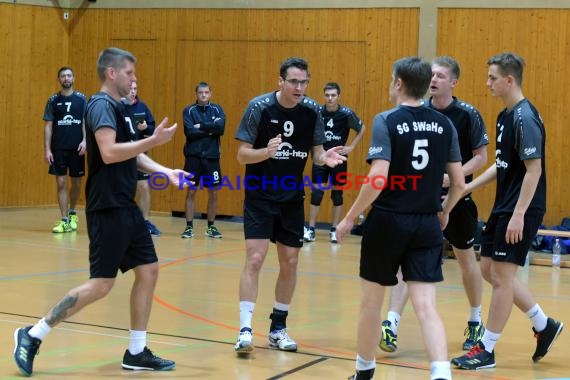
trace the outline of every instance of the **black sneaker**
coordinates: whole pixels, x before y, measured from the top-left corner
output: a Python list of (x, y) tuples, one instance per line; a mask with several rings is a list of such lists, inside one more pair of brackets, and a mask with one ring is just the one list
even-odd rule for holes
[(532, 361), (536, 362), (542, 359), (547, 353), (550, 349), (553, 343), (562, 331), (563, 329), (563, 323), (555, 320), (549, 317), (547, 320), (547, 324), (545, 329), (539, 332), (536, 331), (533, 326), (534, 335), (537, 340), (536, 350), (532, 357)]
[(348, 377), (348, 380), (368, 380), (373, 378), (373, 376), (375, 369), (371, 369), (369, 370), (364, 370), (362, 371), (356, 370), (356, 373)]
[(491, 354), (485, 350), (485, 347), (481, 341), (478, 341), (471, 349), (471, 350), (464, 355), (460, 357), (451, 359), (451, 363), (458, 367), (462, 369), (473, 370), (489, 368), (493, 368), (496, 366), (494, 356), (494, 350)]
[(170, 360), (163, 359), (153, 354), (154, 353), (147, 348), (149, 347), (145, 347), (143, 351), (135, 356), (131, 354), (128, 349), (125, 352), (122, 364), (122, 369), (135, 370), (164, 371), (171, 370), (175, 368), (175, 362)]
[(26, 376), (31, 376), (33, 371), (33, 362), (36, 355), (38, 354), (40, 345), (42, 341), (40, 339), (32, 337), (28, 333), (32, 326), (29, 326), (17, 329), (14, 333), (14, 339), (15, 343), (14, 356), (15, 361), (21, 373)]

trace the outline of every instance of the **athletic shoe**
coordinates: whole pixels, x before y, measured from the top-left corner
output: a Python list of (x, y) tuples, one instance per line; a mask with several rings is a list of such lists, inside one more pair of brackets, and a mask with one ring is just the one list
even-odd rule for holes
[(304, 242), (313, 242), (316, 240), (314, 227), (304, 227), (304, 234), (303, 238)]
[(69, 222), (63, 221), (65, 220), (61, 220), (57, 222), (56, 223), (52, 229), (52, 232), (55, 233), (61, 233), (72, 232), (73, 230)]
[(550, 349), (553, 343), (561, 333), (563, 329), (563, 323), (550, 318), (547, 319), (547, 324), (544, 330), (537, 332), (533, 326), (534, 335), (537, 340), (536, 350), (532, 357), (532, 361), (536, 362), (542, 359), (547, 353)]
[(375, 369), (370, 369), (368, 370), (356, 370), (356, 373), (348, 377), (348, 380), (368, 380), (373, 378), (373, 376)]
[(397, 349), (397, 335), (392, 332), (391, 326), (391, 322), (387, 320), (382, 322), (381, 330), (382, 328), (382, 334), (381, 339), (378, 345), (380, 349), (386, 352), (395, 352)]
[(289, 337), (285, 328), (280, 330), (275, 330), (269, 333), (268, 337), (269, 343), (270, 348), (278, 349), (284, 351), (293, 351), (291, 352), (297, 351), (297, 346), (296, 342)]
[(339, 243), (338, 242), (336, 234), (336, 231), (331, 231), (329, 232), (330, 238), (330, 242), (335, 244)]
[(468, 321), (468, 325), (464, 332), (464, 336), (467, 338), (463, 344), (463, 350), (469, 351), (482, 337), (485, 330), (484, 326), (481, 323), (477, 322)]
[(478, 341), (471, 349), (469, 352), (462, 356), (451, 360), (451, 363), (458, 367), (462, 369), (473, 370), (489, 368), (493, 368), (497, 365), (495, 364), (494, 351), (490, 353), (486, 351), (484, 346), (482, 342)]
[(68, 214), (69, 222), (69, 224), (71, 228), (73, 231), (77, 230), (78, 224), (78, 216), (75, 214)]
[(181, 235), (181, 238), (191, 238), (194, 236), (193, 227), (194, 226), (186, 226), (185, 230), (184, 231)]
[(170, 360), (160, 358), (145, 346), (142, 352), (136, 355), (131, 354), (128, 349), (125, 352), (121, 366), (123, 369), (132, 370), (164, 371), (175, 369), (175, 362)]
[(149, 220), (145, 220), (145, 223), (149, 232), (152, 236), (159, 236), (161, 235), (161, 231)]
[(207, 228), (205, 234), (207, 237), (214, 238), (222, 238), (222, 235), (217, 228), (213, 225), (212, 225), (208, 227)]
[(39, 348), (42, 341), (29, 335), (29, 331), (33, 326), (28, 326), (26, 327), (16, 329), (14, 333), (15, 348), (14, 349), (14, 359), (21, 373), (26, 376), (31, 376), (33, 371), (33, 362), (35, 357), (39, 352)]
[(242, 328), (238, 336), (237, 341), (234, 347), (236, 353), (241, 354), (249, 354), (254, 348), (252, 340), (253, 340), (252, 330), (249, 328)]

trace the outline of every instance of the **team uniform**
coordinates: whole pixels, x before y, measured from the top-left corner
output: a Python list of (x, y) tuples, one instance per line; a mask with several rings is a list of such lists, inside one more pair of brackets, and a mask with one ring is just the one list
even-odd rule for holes
[[(335, 111), (331, 112), (327, 111), (326, 106), (322, 105), (320, 109), (323, 120), (326, 140), (323, 145), (324, 149), (327, 150), (337, 146), (344, 146), (348, 139), (350, 129), (353, 129), (357, 134), (362, 128), (362, 122), (354, 112), (348, 107), (341, 106)], [(329, 176), (331, 179), (330, 183), (336, 186), (344, 184), (338, 180), (343, 176), (338, 173), (347, 173), (347, 161), (332, 168), (325, 166), (312, 165), (312, 182), (316, 184), (321, 184), (329, 182)]]
[[(426, 103), (427, 106), (434, 109), (448, 117), (453, 123), (457, 131), (460, 150), (463, 165), (473, 158), (473, 150), (489, 144), (489, 140), (483, 119), (477, 109), (471, 105), (453, 96), (453, 102), (444, 109), (439, 109), (433, 106), (431, 98)], [(448, 225), (443, 232), (445, 238), (455, 247), (459, 249), (467, 249), (473, 246), (475, 234), (477, 228), (478, 216), (477, 207), (470, 194), (460, 200), (450, 213)], [(465, 182), (468, 183), (472, 181), (473, 176), (469, 175), (465, 177)], [(444, 195), (448, 190), (444, 189)]]
[[(212, 187), (220, 184), (222, 177), (220, 163), (220, 138), (224, 133), (226, 117), (221, 106), (213, 103), (202, 105), (196, 103), (186, 107), (183, 111), (184, 132), (186, 137), (186, 142), (184, 146), (185, 165), (183, 170), (193, 174), (193, 180), (195, 180), (196, 186), (202, 181), (203, 186)], [(195, 128), (193, 124), (200, 124), (200, 128)]]
[(141, 265), (157, 262), (157, 257), (153, 242), (141, 212), (134, 200), (137, 186), (137, 169), (136, 156), (120, 163), (104, 164), (94, 133), (101, 127), (109, 127), (116, 130), (116, 142), (122, 143), (136, 140), (136, 135), (130, 115), (123, 104), (116, 101), (104, 93), (98, 93), (91, 98), (89, 102), (86, 117), (87, 146), (89, 153), (87, 161), (88, 167), (88, 176), (86, 184), (86, 210), (87, 228), (90, 241), (90, 278), (115, 278), (119, 269), (124, 272)]
[(71, 95), (65, 96), (58, 92), (50, 97), (47, 102), (44, 113), (43, 120), (52, 122), (52, 135), (50, 145), (53, 157), (53, 162), (49, 168), (49, 174), (60, 176), (67, 176), (69, 171), (69, 176), (74, 177), (82, 177), (85, 173), (85, 160), (84, 155), (80, 156), (78, 152), (78, 147), (83, 139), (83, 122), (85, 115), (87, 104), (85, 95), (75, 90)]
[[(523, 266), (532, 240), (536, 234), (546, 209), (545, 130), (541, 116), (537, 110), (527, 99), (523, 99), (509, 111), (505, 109), (498, 115), (497, 122), (496, 159), (497, 181), (495, 202), (490, 217), (482, 234), (482, 244), (481, 255), (497, 261), (511, 262)], [(525, 213), (523, 235), (522, 240), (514, 244), (507, 244), (505, 236), (508, 223), (511, 218), (520, 194), (521, 185), (526, 172), (524, 160), (541, 158), (542, 172), (534, 196)]]
[(313, 146), (321, 145), (326, 142), (323, 123), (318, 104), (312, 99), (305, 97), (292, 109), (283, 108), (278, 102), (274, 91), (255, 98), (248, 104), (235, 136), (237, 140), (252, 144), (254, 149), (265, 148), (269, 140), (280, 134), (283, 140), (274, 157), (255, 164), (247, 164), (245, 175), (247, 179), (244, 206), (244, 230), (246, 239), (269, 239), (273, 242), (277, 241), (291, 247), (302, 247), (303, 241), (304, 206), (303, 173), (307, 159)]
[[(374, 118), (372, 140), (367, 159), (369, 163), (377, 159), (390, 161), (388, 176), (388, 186), (384, 189), (373, 203), (364, 228), (361, 247), (360, 278), (386, 286), (392, 286), (398, 283), (396, 274), (401, 265), (404, 281), (435, 282), (442, 281), (441, 257), (442, 235), (437, 213), (442, 210), (440, 197), (441, 193), (441, 183), (447, 162), (461, 162), (461, 157), (456, 131), (450, 120), (442, 114), (427, 107), (413, 107), (401, 105), (379, 114)], [(396, 176), (403, 176), (407, 179), (403, 186), (393, 185), (389, 181)]]
[[(125, 104), (125, 106), (130, 115), (136, 135), (136, 141), (150, 136), (154, 133), (155, 127), (155, 120), (150, 110), (147, 105), (143, 102), (139, 100), (137, 95), (135, 104)], [(137, 171), (137, 180), (144, 180), (148, 179), (148, 173)], [(138, 121), (146, 121), (147, 127), (146, 129), (141, 131), (137, 127)]]

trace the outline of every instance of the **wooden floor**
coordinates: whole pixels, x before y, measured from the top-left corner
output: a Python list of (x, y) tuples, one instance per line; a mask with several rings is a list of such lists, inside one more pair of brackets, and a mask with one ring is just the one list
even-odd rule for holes
[[(159, 254), (161, 269), (149, 330), (149, 347), (161, 355), (177, 362), (176, 371), (160, 373), (136, 373), (121, 370), (120, 363), (128, 341), (128, 299), (132, 274), (120, 275), (111, 294), (55, 328), (43, 343), (35, 364), (35, 375), (46, 379), (139, 378), (270, 379), (344, 379), (354, 370), (355, 334), (360, 294), (358, 277), (359, 237), (352, 237), (342, 246), (329, 244), (326, 231), (317, 231), (317, 242), (302, 247), (297, 289), (288, 321), (290, 334), (299, 343), (299, 353), (286, 353), (267, 349), (266, 334), (269, 324), (268, 316), (274, 301), (273, 288), (278, 269), (274, 247), (272, 246), (261, 275), (259, 297), (254, 318), (256, 351), (247, 359), (237, 358), (233, 350), (239, 322), (237, 289), (239, 276), (244, 260), (244, 246), (241, 223), (218, 222), (224, 237), (218, 240), (204, 238), (204, 221), (195, 221), (195, 238), (184, 240), (179, 237), (185, 220), (168, 216), (154, 216), (153, 221), (164, 233), (155, 240)], [(7, 379), (19, 376), (12, 358), (14, 328), (35, 323), (68, 289), (88, 279), (88, 241), (82, 212), (78, 232), (52, 235), (50, 229), (58, 213), (55, 208), (35, 209), (0, 209), (0, 251), (2, 255), (0, 270), (0, 378)], [(529, 319), (515, 308), (496, 350), (497, 368), (483, 371), (453, 371), (454, 379), (550, 379), (570, 378), (570, 331), (564, 332), (544, 359), (535, 365), (531, 359), (535, 344)], [(405, 311), (399, 332), (399, 352), (388, 355), (378, 351), (378, 366), (375, 379), (429, 379), (429, 372), (418, 325), (409, 305)], [(531, 266), (521, 269), (520, 277), (531, 284), (531, 288), (545, 311), (570, 326), (570, 269)], [(456, 260), (446, 260), (444, 267), (445, 281), (438, 286), (438, 308), (446, 325), (450, 355), (459, 356), (468, 309)], [(490, 289), (486, 284), (484, 291), (484, 316), (488, 310)]]

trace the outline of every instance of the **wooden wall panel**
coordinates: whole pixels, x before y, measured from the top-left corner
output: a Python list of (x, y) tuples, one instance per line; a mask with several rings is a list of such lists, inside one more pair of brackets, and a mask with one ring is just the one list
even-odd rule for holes
[(0, 111), (2, 115), (3, 123), (0, 134), (0, 150), (3, 171), (0, 180), (0, 206), (22, 206), (56, 204), (55, 179), (47, 173), (48, 167), (44, 160), (43, 135), (43, 112), (48, 97), (58, 89), (57, 70), (62, 66), (68, 64), (68, 41), (67, 26), (63, 23), (59, 11), (50, 8), (4, 4), (0, 5), (0, 17), (3, 21), (0, 25), (0, 50), (2, 54), (0, 61), (0, 69), (3, 74), (0, 78)]
[[(247, 103), (252, 97), (276, 88), (280, 61), (292, 55), (301, 55), (309, 60), (312, 80), (308, 90), (309, 95), (322, 102), (322, 86), (326, 81), (335, 80), (341, 84), (343, 103), (353, 108), (368, 126), (376, 113), (389, 107), (388, 94), (392, 61), (405, 55), (417, 53), (418, 9), (354, 9), (282, 10), (244, 9), (232, 10), (194, 9), (98, 10), (92, 9), (74, 19), (70, 51), (84, 51), (86, 46), (93, 46), (87, 53), (72, 56), (73, 63), (84, 71), (83, 83), (94, 92), (99, 87), (94, 68), (96, 56), (100, 49), (115, 44), (128, 49), (130, 41), (155, 40), (155, 57), (148, 57), (145, 52), (137, 54), (140, 66), (146, 60), (151, 60), (154, 71), (153, 111), (156, 117), (167, 116), (181, 125), (173, 141), (152, 151), (152, 157), (167, 165), (179, 167), (183, 165), (182, 147), (184, 142), (181, 113), (184, 106), (194, 101), (194, 85), (201, 80), (209, 81), (214, 91), (213, 100), (223, 106), (227, 116), (226, 134), (222, 139), (222, 170), (233, 177), (244, 170), (235, 159), (237, 145), (233, 138), (237, 126)], [(184, 192), (171, 187), (170, 191), (153, 192), (153, 209), (158, 211), (183, 210)], [(368, 132), (350, 161), (349, 170), (359, 173), (366, 173), (369, 167), (363, 162), (369, 141)], [(219, 214), (241, 215), (241, 193), (221, 196)], [(327, 196), (319, 219), (330, 220), (330, 201)], [(198, 194), (196, 212), (205, 211), (207, 194)], [(142, 99), (149, 97), (146, 80), (140, 79)], [(348, 191), (345, 198), (347, 204), (353, 200), (357, 191)]]
[[(486, 87), (487, 67), (486, 61), (491, 56), (504, 51), (513, 51), (525, 58), (526, 64), (523, 80), (523, 92), (528, 99), (535, 104), (544, 119), (547, 133), (547, 173), (548, 189), (547, 212), (544, 224), (551, 225), (560, 223), (561, 218), (569, 214), (570, 200), (566, 192), (566, 175), (570, 170), (570, 165), (564, 157), (570, 148), (570, 136), (567, 132), (565, 116), (563, 109), (570, 78), (567, 62), (570, 52), (570, 9), (529, 9), (525, 10), (507, 9), (439, 9), (438, 54), (452, 55), (458, 59), (462, 67), (462, 76), (456, 91), (457, 95), (479, 108), (486, 122), (491, 140), (488, 151), (489, 157), (489, 165), (494, 161), (495, 147), (495, 126), (497, 113), (504, 107), (501, 100), (492, 96)], [(481, 216), (486, 218), (491, 210), (495, 190), (493, 185), (475, 192)]]

